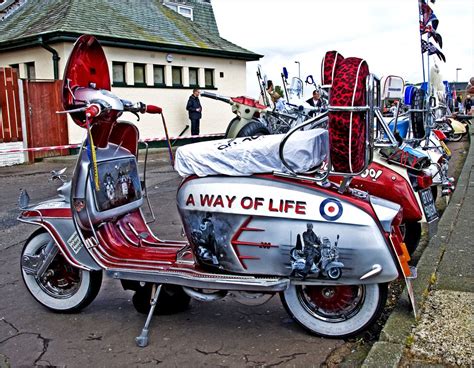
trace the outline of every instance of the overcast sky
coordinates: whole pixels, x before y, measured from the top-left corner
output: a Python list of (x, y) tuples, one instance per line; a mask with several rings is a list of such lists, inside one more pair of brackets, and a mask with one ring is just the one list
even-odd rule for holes
[[(327, 50), (338, 50), (344, 57), (354, 56), (366, 59), (372, 72), (379, 76), (391, 74), (398, 75), (411, 82), (418, 82), (422, 80), (422, 66), (418, 22), (418, 0), (213, 0), (213, 8), (221, 36), (235, 44), (265, 56), (258, 62), (247, 63), (247, 94), (253, 96), (258, 94), (258, 86), (255, 75), (257, 64), (261, 65), (265, 74), (277, 84), (281, 84), (280, 74), (283, 66), (287, 66), (290, 76), (298, 76), (298, 64), (294, 62), (299, 60), (301, 67), (301, 75), (303, 79), (309, 74), (315, 75), (315, 80), (320, 84), (320, 67), (322, 58)], [(444, 80), (456, 81), (456, 68), (462, 68), (458, 73), (458, 81), (467, 81), (474, 76), (474, 60), (473, 56), (474, 42), (474, 0), (437, 0), (432, 7), (439, 21), (438, 31), (443, 38), (443, 50), (448, 62), (444, 63), (435, 58), (440, 68)], [(304, 95), (311, 94), (308, 87)]]

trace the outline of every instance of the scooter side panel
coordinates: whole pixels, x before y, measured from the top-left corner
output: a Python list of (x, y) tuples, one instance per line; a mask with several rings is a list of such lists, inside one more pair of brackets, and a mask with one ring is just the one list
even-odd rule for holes
[[(397, 277), (398, 272), (386, 242), (377, 224), (369, 214), (350, 202), (331, 195), (315, 186), (313, 190), (299, 186), (255, 177), (242, 178), (224, 177), (215, 178), (209, 177), (188, 180), (181, 187), (177, 196), (178, 207), (187, 234), (197, 259), (204, 265), (223, 270), (243, 274), (288, 276), (302, 270), (305, 257), (315, 257), (309, 276), (321, 282), (328, 281), (335, 283), (387, 282)], [(338, 261), (343, 264), (341, 276), (330, 278), (324, 266)], [(310, 245), (304, 244), (310, 236), (319, 238), (319, 254), (310, 255)], [(373, 269), (374, 265), (382, 265), (382, 272), (361, 282), (361, 277)], [(336, 254), (330, 259), (322, 257), (323, 250), (330, 250)], [(290, 256), (296, 251), (298, 258)]]

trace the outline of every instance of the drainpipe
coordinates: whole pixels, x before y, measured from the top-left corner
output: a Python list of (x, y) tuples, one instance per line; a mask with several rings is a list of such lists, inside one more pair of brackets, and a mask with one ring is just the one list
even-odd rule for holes
[(52, 53), (53, 65), (54, 75), (54, 79), (57, 80), (59, 79), (59, 62), (60, 58), (57, 51), (49, 45), (44, 42), (42, 37), (39, 37), (39, 42), (41, 47)]

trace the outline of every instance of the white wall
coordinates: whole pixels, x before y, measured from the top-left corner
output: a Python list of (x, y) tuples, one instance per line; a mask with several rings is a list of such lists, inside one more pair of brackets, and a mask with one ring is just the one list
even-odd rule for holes
[[(177, 54), (173, 52), (173, 60), (170, 64), (166, 60), (167, 53), (126, 49), (113, 47), (103, 47), (108, 60), (110, 73), (112, 73), (112, 61), (147, 64), (147, 73), (152, 70), (152, 65), (177, 66), (183, 67), (183, 82), (188, 84), (187, 68), (191, 67), (215, 69), (214, 84), (217, 89), (210, 92), (231, 96), (238, 96), (246, 93), (246, 61)], [(178, 136), (189, 123), (188, 113), (185, 108), (188, 99), (192, 92), (191, 88), (168, 88), (153, 87), (141, 88), (113, 87), (112, 92), (122, 98), (156, 105), (162, 107), (170, 136)], [(201, 134), (216, 133), (224, 133), (229, 122), (234, 116), (229, 105), (221, 102), (205, 98), (200, 98), (203, 109), (203, 117), (201, 121)], [(140, 130), (140, 138), (155, 138), (165, 136), (160, 115), (141, 115), (139, 123), (132, 114), (126, 113), (122, 118), (136, 123)], [(79, 142), (83, 136), (83, 129), (76, 126), (73, 122), (69, 120), (69, 134), (71, 143)], [(66, 44), (63, 52), (68, 55), (72, 49), (72, 44)], [(153, 79), (147, 74), (146, 79), (150, 85)], [(190, 127), (184, 135), (190, 136)], [(224, 77), (220, 78), (220, 72), (224, 72)], [(127, 70), (133, 70), (132, 66), (128, 66)], [(133, 79), (129, 74), (127, 80)], [(204, 83), (203, 77), (199, 83)]]
[[(114, 47), (103, 47), (108, 60), (110, 73), (112, 72), (112, 61), (133, 62), (147, 64), (147, 72), (152, 70), (151, 65), (179, 66), (183, 67), (183, 74), (187, 73), (187, 67), (215, 69), (214, 84), (217, 89), (210, 92), (231, 96), (239, 96), (245, 94), (246, 88), (246, 61), (218, 58), (204, 57), (173, 53), (173, 60), (170, 64), (166, 60), (167, 53), (126, 49)], [(192, 92), (192, 88), (165, 88), (153, 87), (143, 88), (113, 87), (112, 92), (125, 99), (158, 105), (163, 108), (170, 136), (176, 136), (190, 123), (185, 108), (188, 98)], [(53, 79), (53, 71), (52, 54), (40, 47), (36, 47), (25, 50), (0, 53), (0, 66), (35, 61), (36, 77), (40, 79)], [(201, 97), (201, 103), (203, 107), (203, 117), (201, 121), (201, 134), (225, 132), (228, 123), (234, 116), (229, 105), (221, 102)], [(151, 138), (162, 137), (164, 134), (160, 117), (155, 115), (143, 115), (137, 125), (140, 130), (141, 138)], [(69, 55), (73, 47), (73, 43), (59, 43), (51, 46), (58, 51), (60, 57), (59, 68), (59, 74), (61, 79)], [(68, 123), (70, 143), (78, 143), (84, 138), (84, 130), (78, 127), (69, 118)], [(136, 118), (131, 114), (126, 113), (122, 119), (135, 122)], [(153, 78), (147, 77), (147, 81), (150, 85)], [(182, 82), (187, 83), (188, 79), (185, 75)], [(185, 134), (190, 136), (190, 127)], [(220, 72), (224, 72), (224, 78), (220, 77)], [(200, 84), (204, 82), (201, 77)]]

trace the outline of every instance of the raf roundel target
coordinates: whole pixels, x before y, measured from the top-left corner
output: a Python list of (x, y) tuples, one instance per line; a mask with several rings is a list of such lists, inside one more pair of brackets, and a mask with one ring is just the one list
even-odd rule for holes
[(320, 213), (323, 218), (329, 221), (334, 221), (340, 218), (343, 212), (343, 208), (341, 202), (336, 199), (332, 198), (326, 198), (320, 205)]

